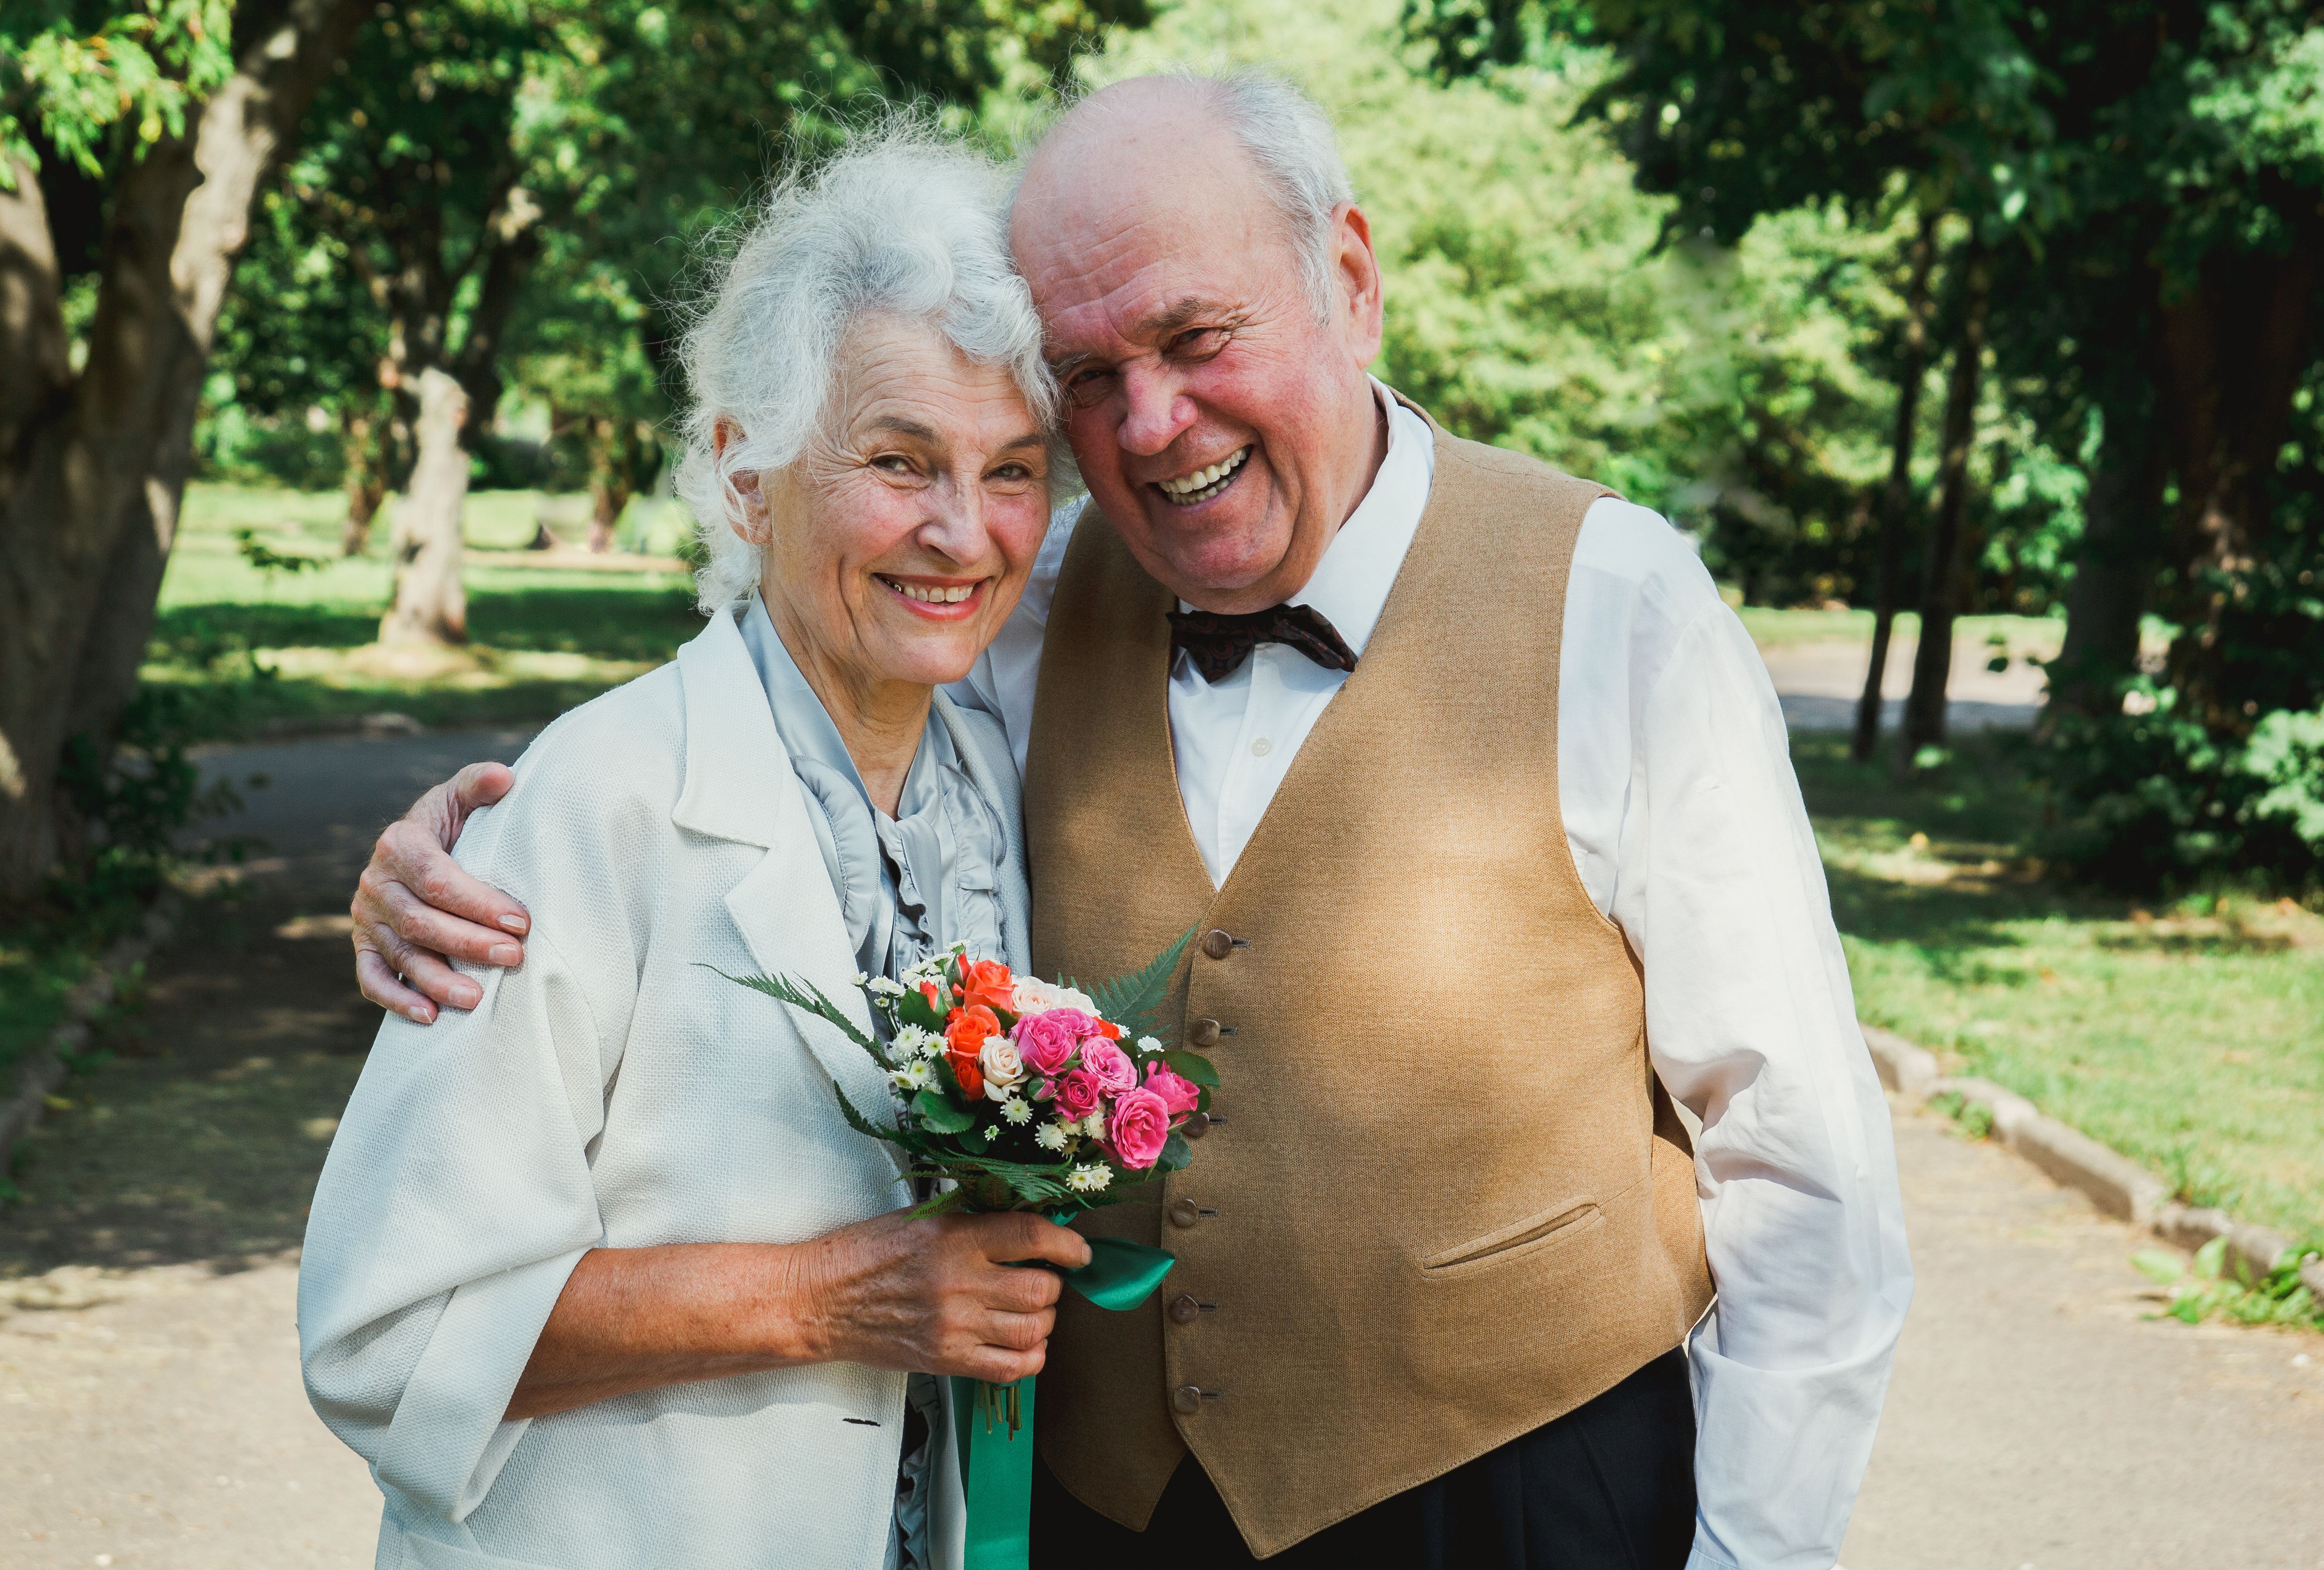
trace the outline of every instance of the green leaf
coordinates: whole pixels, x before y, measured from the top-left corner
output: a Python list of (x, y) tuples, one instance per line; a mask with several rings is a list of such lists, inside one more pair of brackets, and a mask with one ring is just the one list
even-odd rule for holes
[(822, 1019), (837, 1028), (846, 1038), (867, 1052), (881, 1068), (892, 1069), (895, 1065), (881, 1044), (858, 1027), (844, 1011), (810, 982), (795, 982), (789, 977), (733, 976), (706, 963), (697, 962), (701, 968), (710, 969), (725, 978)]
[(2216, 1281), (2220, 1275), (2228, 1244), (2227, 1237), (2218, 1236), (2203, 1245), (2194, 1255), (2190, 1268), (2195, 1276), (2207, 1281)]
[(860, 1133), (886, 1143), (899, 1143), (897, 1138), (899, 1131), (894, 1127), (881, 1128), (870, 1122), (853, 1105), (839, 1084), (835, 1079), (833, 1088), (839, 1101), (844, 1116), (851, 1127)]
[(1191, 1144), (1181, 1131), (1172, 1131), (1153, 1170), (1157, 1173), (1174, 1171), (1185, 1169), (1191, 1161)]
[(2132, 1265), (2155, 1282), (2167, 1285), (2178, 1281), (2184, 1272), (2184, 1267), (2177, 1255), (2162, 1249), (2146, 1249), (2135, 1253), (2130, 1261)]
[(1153, 1016), (1167, 998), (1170, 984), (1187, 949), (1196, 934), (1192, 926), (1172, 944), (1138, 972), (1106, 982), (1090, 994), (1102, 1016), (1121, 1027), (1129, 1036), (1157, 1033)]
[(922, 1089), (912, 1098), (911, 1107), (927, 1127), (943, 1134), (959, 1134), (971, 1128), (975, 1121), (973, 1114), (961, 1108), (934, 1090)]
[(1162, 1060), (1169, 1069), (1199, 1087), (1214, 1090), (1221, 1084), (1216, 1070), (1207, 1058), (1185, 1049), (1174, 1049), (1164, 1053)]

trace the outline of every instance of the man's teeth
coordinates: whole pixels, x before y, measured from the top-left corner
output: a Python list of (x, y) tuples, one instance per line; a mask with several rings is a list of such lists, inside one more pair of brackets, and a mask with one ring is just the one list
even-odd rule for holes
[(1204, 500), (1223, 489), (1225, 482), (1246, 462), (1252, 449), (1247, 445), (1216, 464), (1178, 479), (1157, 482), (1157, 487), (1173, 501), (1190, 502)]
[(906, 597), (927, 603), (947, 604), (964, 601), (974, 592), (975, 584), (946, 586), (921, 586), (891, 580), (884, 580)]

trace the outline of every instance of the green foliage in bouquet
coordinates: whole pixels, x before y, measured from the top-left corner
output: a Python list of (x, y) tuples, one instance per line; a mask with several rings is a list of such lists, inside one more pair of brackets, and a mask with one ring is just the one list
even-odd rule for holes
[(1194, 933), (1190, 929), (1142, 969), (1083, 993), (1074, 982), (1013, 977), (1000, 961), (973, 959), (960, 944), (907, 970), (900, 980), (860, 976), (878, 1031), (868, 1033), (814, 983), (782, 975), (726, 978), (826, 1023), (870, 1056), (886, 1077), (892, 1095), (888, 1122), (858, 1108), (835, 1081), (843, 1116), (855, 1131), (903, 1150), (911, 1179), (946, 1184), (917, 1207), (920, 1214), (1029, 1210), (1063, 1221), (1084, 1210), (1120, 1202), (1126, 1189), (1187, 1165), (1192, 1151), (1180, 1125), (1206, 1111), (1218, 1075), (1207, 1058), (1165, 1043), (1156, 1023)]

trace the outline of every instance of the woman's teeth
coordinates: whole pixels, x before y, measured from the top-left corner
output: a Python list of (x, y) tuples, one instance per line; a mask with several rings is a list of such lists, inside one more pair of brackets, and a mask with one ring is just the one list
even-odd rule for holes
[(1157, 482), (1157, 485), (1169, 500), (1180, 505), (1192, 505), (1208, 500), (1222, 491), (1249, 457), (1253, 448), (1247, 445), (1219, 463), (1178, 479)]
[(922, 586), (883, 578), (884, 582), (907, 598), (931, 604), (948, 604), (964, 601), (973, 593), (976, 585), (973, 583), (949, 586)]

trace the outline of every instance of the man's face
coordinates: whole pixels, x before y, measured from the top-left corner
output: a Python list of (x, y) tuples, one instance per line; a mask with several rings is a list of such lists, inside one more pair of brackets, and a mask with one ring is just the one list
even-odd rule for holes
[(1384, 447), (1384, 429), (1365, 374), (1380, 338), (1380, 283), (1362, 214), (1344, 207), (1334, 222), (1333, 309), (1320, 318), (1307, 292), (1296, 249), (1245, 155), (1182, 83), (1130, 82), (1095, 97), (1038, 153), (1016, 206), (1011, 242), (1044, 320), (1049, 353), (1068, 392), (1067, 434), (1093, 497), (1144, 567), (1193, 605), (1227, 613), (1265, 609), (1303, 588), (1337, 528), (1368, 489)]

